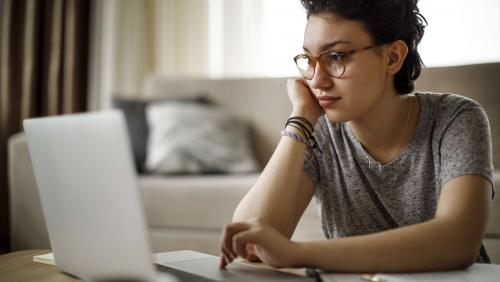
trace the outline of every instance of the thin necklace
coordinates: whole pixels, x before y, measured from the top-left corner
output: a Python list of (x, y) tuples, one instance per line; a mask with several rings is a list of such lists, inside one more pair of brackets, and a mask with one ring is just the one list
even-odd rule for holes
[(393, 160), (396, 157), (400, 150), (403, 142), (406, 136), (407, 128), (410, 118), (411, 114), (412, 115), (414, 107), (414, 103), (412, 99), (410, 102), (410, 110), (409, 108), (407, 119), (404, 128), (403, 133), (398, 146), (397, 146), (395, 151), (393, 153), (387, 160), (383, 161), (381, 161), (382, 164), (386, 164)]

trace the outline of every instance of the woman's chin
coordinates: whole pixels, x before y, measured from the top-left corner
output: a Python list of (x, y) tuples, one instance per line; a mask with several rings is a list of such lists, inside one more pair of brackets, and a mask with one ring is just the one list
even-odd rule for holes
[(337, 111), (333, 111), (325, 110), (325, 115), (331, 123), (341, 123), (346, 122), (350, 120), (350, 118)]

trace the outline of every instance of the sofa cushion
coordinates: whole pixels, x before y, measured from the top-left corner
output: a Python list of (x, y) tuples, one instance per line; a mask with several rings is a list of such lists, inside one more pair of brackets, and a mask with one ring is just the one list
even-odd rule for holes
[(281, 137), (280, 132), (283, 128), (292, 110), (291, 104), (286, 93), (286, 86), (287, 78), (232, 78), (218, 79), (206, 78), (200, 79), (163, 77), (159, 75), (150, 75), (145, 83), (145, 95), (146, 99), (168, 98), (180, 96), (189, 97), (196, 93), (205, 93), (210, 100), (239, 117), (250, 122), (253, 130), (252, 139), (255, 148), (258, 161), (261, 166), (266, 165)]
[[(236, 207), (245, 194), (256, 181), (260, 174), (249, 174), (245, 175), (232, 175), (218, 176), (214, 175), (196, 176), (173, 176), (169, 177), (155, 176), (139, 176), (139, 184), (143, 197), (148, 223), (152, 227), (209, 228), (207, 229), (221, 228), (232, 219), (232, 215)], [(490, 215), (485, 234), (485, 238), (500, 238), (500, 198), (498, 192), (491, 204)], [(319, 230), (315, 230), (318, 217), (313, 200), (303, 216), (307, 224), (300, 233), (311, 232), (317, 234)], [(497, 188), (500, 184), (500, 170), (494, 170), (494, 181)]]
[(147, 106), (146, 114), (150, 131), (148, 142), (148, 152), (146, 160), (146, 167), (148, 172), (173, 174), (186, 173), (245, 173), (258, 171), (259, 168), (250, 141), (250, 125), (217, 106), (192, 103), (171, 103), (156, 103)]
[[(235, 175), (217, 176), (213, 175), (199, 176), (179, 176), (165, 177), (153, 175), (139, 177), (139, 186), (142, 193), (148, 224), (151, 230), (174, 232), (204, 232), (211, 235), (212, 239), (218, 237), (223, 226), (231, 221), (234, 210), (246, 193), (257, 180), (259, 174), (249, 174), (245, 175)], [(294, 240), (314, 240), (324, 238), (314, 199), (308, 206), (301, 219), (294, 234)], [(172, 250), (164, 244), (157, 244), (158, 249), (165, 250)]]
[(139, 187), (142, 193), (147, 218), (149, 226), (156, 227), (211, 228), (221, 228), (232, 220), (232, 215), (237, 205), (246, 193), (257, 179), (259, 174), (237, 174), (221, 176), (214, 175), (196, 176), (176, 176), (166, 177), (151, 175), (139, 177)]
[(483, 240), (484, 247), (485, 247), (489, 257), (490, 257), (492, 263), (496, 264), (500, 264), (500, 238), (495, 238), (497, 239), (491, 238), (492, 239), (487, 238)]

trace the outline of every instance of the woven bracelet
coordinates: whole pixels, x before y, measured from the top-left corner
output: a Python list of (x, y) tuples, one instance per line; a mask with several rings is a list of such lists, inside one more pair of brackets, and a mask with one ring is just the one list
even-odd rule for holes
[(291, 131), (287, 130), (282, 130), (281, 132), (281, 136), (285, 136), (290, 137), (299, 142), (303, 143), (307, 145), (309, 145), (308, 141), (302, 136)]

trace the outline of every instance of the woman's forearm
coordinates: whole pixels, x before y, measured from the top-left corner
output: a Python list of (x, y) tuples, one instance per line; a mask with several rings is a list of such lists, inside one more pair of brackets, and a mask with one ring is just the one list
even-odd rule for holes
[[(312, 197), (313, 189), (305, 187), (299, 187), (302, 174), (306, 145), (286, 136), (282, 137), (274, 153), (257, 181), (242, 200), (236, 209), (233, 216), (233, 221), (243, 221), (253, 217), (261, 218), (276, 228), (282, 233), (290, 237), (298, 220), (297, 216), (293, 215), (298, 209), (303, 211)], [(293, 126), (286, 129), (299, 133)]]
[(474, 263), (480, 244), (459, 231), (465, 227), (449, 223), (444, 220), (434, 219), (429, 221), (422, 223), (373, 234), (329, 240), (315, 241), (298, 243), (298, 265), (315, 267), (329, 271), (340, 272), (374, 273), (379, 272), (412, 272), (446, 270), (464, 268)]
[[(258, 217), (266, 221), (284, 235), (290, 238), (301, 216), (311, 199), (314, 192), (314, 184), (303, 171), (303, 167), (306, 148), (306, 144), (301, 143), (285, 135), (280, 141), (270, 160), (259, 178), (238, 206), (233, 216), (233, 221), (244, 221), (252, 217)], [(287, 79), (287, 92), (292, 105), (292, 112), (291, 117), (298, 117), (306, 119), (312, 127), (324, 112), (304, 79), (295, 77)], [(304, 135), (306, 133), (288, 124), (286, 129), (295, 133)]]

